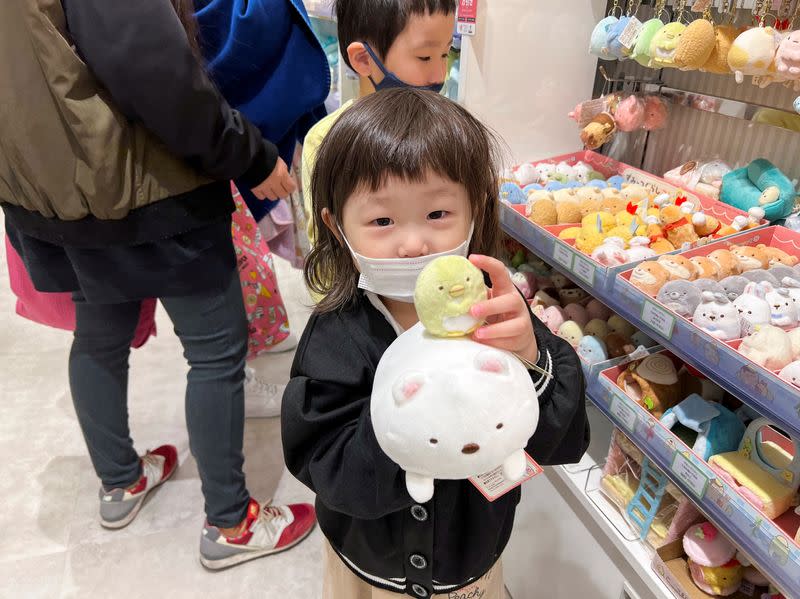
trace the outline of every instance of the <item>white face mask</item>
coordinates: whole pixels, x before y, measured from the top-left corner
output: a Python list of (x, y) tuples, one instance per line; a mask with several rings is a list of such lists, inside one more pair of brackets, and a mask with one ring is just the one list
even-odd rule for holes
[(409, 303), (414, 303), (414, 293), (417, 279), (422, 270), (431, 262), (439, 257), (455, 255), (467, 257), (474, 230), (474, 222), (470, 227), (467, 239), (463, 243), (451, 250), (439, 253), (413, 258), (381, 259), (365, 257), (355, 252), (347, 240), (341, 228), (339, 228), (346, 245), (357, 262), (361, 273), (358, 284), (359, 288), (393, 300)]

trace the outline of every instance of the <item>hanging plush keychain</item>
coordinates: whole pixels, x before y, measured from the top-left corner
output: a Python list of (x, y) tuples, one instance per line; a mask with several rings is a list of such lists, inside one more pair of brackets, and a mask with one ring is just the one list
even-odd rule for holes
[(728, 63), (735, 76), (737, 83), (742, 83), (745, 75), (760, 77), (768, 75), (775, 70), (774, 61), (778, 45), (781, 40), (779, 32), (773, 27), (764, 25), (769, 12), (768, 0), (757, 0), (752, 13), (758, 25), (743, 32), (736, 39), (728, 54)]
[(687, 27), (683, 20), (685, 16), (686, 0), (679, 0), (676, 9), (677, 11), (675, 21), (666, 25), (656, 33), (651, 43), (650, 53), (652, 58), (651, 64), (655, 68), (676, 68), (675, 57), (681, 38)]
[(643, 24), (638, 36), (636, 44), (632, 53), (631, 58), (643, 66), (650, 67), (652, 58), (650, 50), (654, 36), (666, 25), (662, 19), (666, 14), (666, 0), (657, 0), (655, 7), (655, 17), (647, 21)]
[(642, 1), (629, 0), (626, 13), (610, 28), (608, 45), (611, 56), (619, 60), (626, 60), (630, 57), (635, 45), (642, 24), (635, 18)]
[(617, 23), (623, 12), (618, 0), (614, 0), (614, 3), (608, 15), (595, 26), (591, 35), (589, 53), (605, 60), (617, 60), (611, 53), (609, 46), (609, 37), (611, 28)]
[(677, 68), (688, 71), (697, 70), (705, 65), (714, 49), (716, 41), (714, 24), (712, 20), (710, 3), (701, 17), (691, 22), (681, 36), (676, 50), (674, 62)]
[(738, 7), (740, 0), (723, 0), (720, 10), (721, 15), (720, 24), (715, 27), (715, 44), (708, 59), (701, 69), (702, 71), (718, 74), (730, 74), (731, 70), (728, 60), (728, 55), (733, 44), (741, 31), (735, 24), (738, 12)]
[(792, 31), (785, 35), (778, 47), (776, 54), (775, 62), (776, 70), (779, 76), (786, 81), (786, 85), (793, 87), (795, 91), (800, 91), (800, 30), (796, 30), (797, 22), (800, 15), (800, 1), (798, 1), (790, 21), (787, 25), (787, 29)]

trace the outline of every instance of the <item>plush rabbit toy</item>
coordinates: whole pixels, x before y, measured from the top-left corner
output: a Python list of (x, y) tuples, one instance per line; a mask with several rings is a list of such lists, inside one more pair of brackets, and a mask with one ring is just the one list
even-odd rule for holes
[(740, 315), (743, 332), (746, 335), (754, 332), (756, 327), (760, 325), (766, 325), (771, 323), (771, 310), (770, 305), (766, 299), (766, 293), (773, 289), (769, 284), (759, 283), (749, 283), (745, 288), (744, 293), (734, 300), (734, 306), (737, 308)]

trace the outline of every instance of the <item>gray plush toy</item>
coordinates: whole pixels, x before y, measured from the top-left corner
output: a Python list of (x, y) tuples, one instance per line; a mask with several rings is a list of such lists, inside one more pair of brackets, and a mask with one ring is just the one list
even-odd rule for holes
[(725, 294), (732, 303), (734, 301), (743, 293), (745, 288), (751, 281), (742, 276), (734, 275), (724, 279), (719, 283), (722, 285)]
[(680, 280), (668, 282), (662, 287), (657, 296), (657, 300), (665, 306), (679, 315), (688, 318), (692, 316), (702, 300), (701, 292), (692, 282)]
[(774, 287), (780, 287), (779, 280), (775, 275), (768, 271), (763, 269), (752, 270), (744, 272), (741, 276), (752, 282), (757, 283), (769, 282)]

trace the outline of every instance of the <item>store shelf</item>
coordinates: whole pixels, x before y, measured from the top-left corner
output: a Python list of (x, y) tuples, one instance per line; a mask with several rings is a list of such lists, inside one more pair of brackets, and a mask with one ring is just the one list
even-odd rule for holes
[(609, 379), (602, 376), (591, 384), (587, 393), (591, 401), (619, 428), (632, 440), (647, 457), (661, 469), (684, 494), (691, 499), (706, 516), (731, 538), (763, 573), (785, 592), (787, 597), (797, 597), (800, 586), (800, 548), (785, 532), (737, 493), (734, 489), (718, 478), (708, 465), (696, 455), (680, 440), (625, 394)]
[(653, 570), (651, 566), (653, 551), (646, 545), (637, 539), (619, 510), (607, 500), (599, 489), (602, 472), (602, 461), (607, 452), (612, 429), (611, 424), (601, 411), (590, 404), (587, 409), (592, 430), (593, 445), (584, 456), (579, 464), (546, 469), (547, 477), (557, 486), (566, 489), (577, 501), (592, 520), (613, 544), (656, 599), (674, 599), (674, 595)]
[(701, 332), (687, 321), (678, 317), (642, 295), (631, 291), (632, 287), (616, 277), (609, 279), (603, 276), (588, 257), (562, 243), (557, 242), (555, 237), (535, 226), (510, 206), (501, 203), (501, 222), (505, 231), (558, 270), (567, 275), (591, 294), (686, 362), (694, 366), (707, 377), (791, 434), (800, 437), (800, 393), (778, 377), (758, 367), (736, 351), (726, 347)]

